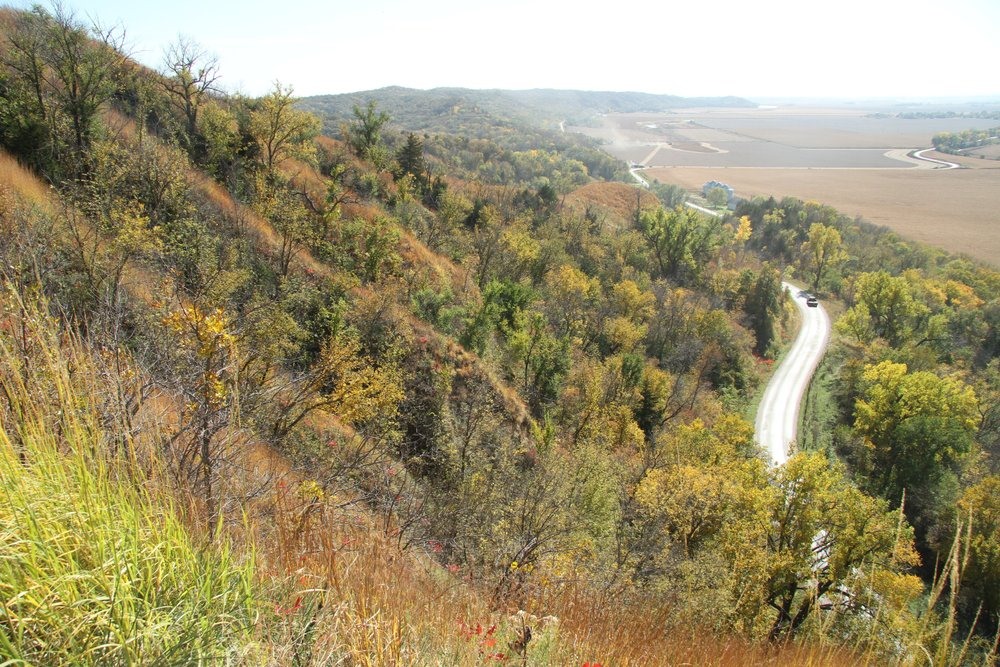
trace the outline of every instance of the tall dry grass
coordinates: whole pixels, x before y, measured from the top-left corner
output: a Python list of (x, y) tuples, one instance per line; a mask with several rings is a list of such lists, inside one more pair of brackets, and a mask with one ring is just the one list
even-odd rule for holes
[[(395, 525), (360, 511), (338, 509), (343, 499), (322, 498), (307, 480), (277, 487), (269, 520), (257, 526), (260, 564), (264, 578), (284, 582), (262, 627), (259, 659), (270, 664), (445, 665), (720, 665), (832, 665), (865, 664), (864, 656), (850, 649), (808, 640), (772, 646), (686, 626), (666, 632), (672, 610), (653, 598), (628, 601), (577, 586), (554, 587), (508, 600), (492, 599), (485, 591), (483, 575), (436, 562), (431, 544), (425, 551), (400, 549)], [(525, 642), (525, 627), (532, 631)]]
[(96, 407), (100, 400), (86, 349), (77, 339), (60, 332), (43, 310), (25, 303), (8, 289), (0, 326), (0, 630), (0, 654), (5, 664), (74, 665), (154, 664), (191, 664), (216, 662), (240, 653), (256, 621), (253, 550), (236, 554), (223, 543), (208, 548), (192, 538), (169, 499), (140, 466), (130, 447), (110, 432)]
[(25, 202), (38, 206), (48, 213), (52, 213), (55, 209), (52, 189), (39, 178), (29, 169), (20, 164), (17, 159), (0, 147), (0, 184), (8, 188)]

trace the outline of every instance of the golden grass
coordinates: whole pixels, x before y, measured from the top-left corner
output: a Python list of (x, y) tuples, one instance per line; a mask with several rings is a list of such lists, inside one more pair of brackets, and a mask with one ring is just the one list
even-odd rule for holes
[(254, 563), (252, 549), (237, 554), (222, 542), (207, 550), (186, 528), (161, 482), (157, 461), (140, 455), (158, 439), (154, 423), (131, 433), (123, 411), (108, 398), (121, 376), (109, 377), (103, 353), (97, 354), (71, 334), (62, 331), (41, 305), (24, 303), (12, 287), (2, 284), (6, 304), (0, 329), (0, 386), (5, 400), (0, 405), (0, 595), (0, 656), (9, 664), (194, 664), (213, 658), (249, 640), (254, 622)]
[[(229, 192), (215, 181), (203, 173), (194, 169), (190, 169), (188, 178), (196, 193), (202, 196), (203, 200), (214, 207), (229, 224), (237, 226), (249, 233), (261, 244), (263, 250), (275, 253), (280, 251), (281, 241), (271, 224), (250, 208), (235, 201)], [(330, 267), (316, 259), (306, 250), (302, 249), (297, 252), (292, 264), (320, 276), (332, 276), (334, 272)]]
[(673, 183), (698, 192), (706, 181), (716, 179), (731, 185), (739, 196), (748, 197), (756, 195), (792, 196), (805, 200), (814, 200), (832, 206), (847, 216), (860, 216), (871, 223), (887, 226), (905, 237), (958, 253), (964, 253), (995, 266), (1000, 265), (1000, 208), (997, 197), (1000, 192), (1000, 169), (919, 170), (915, 169), (814, 169), (718, 168), (674, 168), (648, 169), (648, 175), (665, 183)]
[[(120, 555), (133, 567), (107, 569), (100, 560), (83, 573), (49, 580), (49, 572), (60, 573), (65, 565), (89, 565), (83, 557), (89, 547), (107, 542), (121, 527), (108, 521), (97, 534), (71, 526), (45, 539), (51, 555), (65, 543), (75, 555), (49, 567), (32, 561), (31, 590), (51, 585), (64, 597), (87, 592), (67, 584), (103, 576), (126, 577), (129, 588), (178, 609), (194, 605), (198, 614), (178, 614), (173, 625), (154, 622), (163, 607), (134, 603), (154, 620), (142, 644), (128, 644), (129, 635), (145, 617), (129, 611), (106, 622), (117, 643), (106, 643), (96, 655), (117, 656), (145, 644), (147, 658), (172, 640), (185, 640), (184, 649), (194, 655), (208, 645), (228, 644), (233, 664), (477, 665), (484, 664), (580, 665), (584, 662), (620, 665), (711, 664), (718, 665), (818, 665), (851, 663), (850, 654), (816, 645), (769, 646), (687, 630), (668, 635), (663, 631), (668, 610), (654, 605), (624, 605), (613, 597), (560, 588), (521, 603), (536, 615), (555, 614), (559, 622), (544, 625), (528, 616), (535, 636), (520, 653), (516, 646), (520, 627), (512, 602), (491, 602), (460, 570), (452, 571), (419, 549), (401, 549), (397, 522), (370, 514), (359, 503), (344, 507), (343, 498), (318, 495), (305, 476), (266, 451), (248, 447), (241, 453), (251, 474), (266, 475), (264, 494), (245, 506), (248, 522), (233, 527), (233, 535), (251, 557), (246, 560), (225, 549), (206, 551), (184, 533), (202, 534), (197, 526), (183, 526), (155, 503), (171, 503), (164, 494), (139, 496), (124, 486), (87, 483), (79, 495), (72, 479), (61, 477), (59, 457), (47, 458), (37, 483), (57, 483), (60, 489), (30, 496), (36, 523), (44, 511), (80, 497), (86, 501), (81, 508), (51, 518), (52, 525), (79, 512), (93, 520), (119, 517), (137, 505), (144, 514), (133, 522), (142, 529), (107, 547), (119, 550), (124, 542), (131, 551)], [(22, 405), (37, 405), (39, 419), (76, 419), (77, 411), (64, 403), (102, 394), (99, 384), (79, 384), (104, 374), (88, 372), (87, 352), (70, 336), (57, 336), (52, 319), (32, 317), (45, 347), (45, 363), (32, 365), (40, 383), (18, 392), (8, 383), (8, 395), (20, 395)], [(80, 623), (66, 622), (68, 610), (58, 605), (44, 609), (46, 616), (16, 617), (16, 623), (63, 660), (76, 661), (73, 641), (53, 643), (55, 637), (92, 637), (93, 622), (104, 622), (105, 606), (82, 598), (73, 610), (90, 615)], [(4, 479), (8, 487), (24, 469), (11, 458)], [(90, 438), (89, 427), (57, 429), (66, 437)], [(174, 402), (165, 396), (153, 404), (168, 411)], [(11, 377), (16, 377), (17, 357), (8, 355)], [(252, 638), (245, 619), (257, 618)], [(222, 604), (232, 610), (215, 621)], [(256, 562), (256, 579), (248, 577), (251, 563)], [(142, 475), (122, 479), (147, 483)], [(89, 475), (90, 464), (73, 474)], [(178, 628), (175, 635), (151, 633)], [(133, 604), (122, 596), (117, 605)], [(164, 524), (170, 531), (150, 530)], [(172, 547), (158, 550), (168, 539)], [(72, 385), (67, 368), (74, 368)]]
[(24, 201), (38, 206), (50, 214), (56, 209), (54, 191), (29, 169), (20, 164), (14, 156), (13, 156), (0, 147), (0, 185), (8, 187), (17, 197)]
[(294, 187), (307, 193), (313, 202), (323, 202), (327, 192), (327, 181), (314, 167), (300, 160), (291, 158), (283, 161), (279, 166), (279, 171), (288, 178)]
[[(61, 200), (56, 190), (46, 184), (35, 174), (0, 147), (0, 189), (7, 188), (19, 202), (39, 207), (43, 212), (49, 215), (66, 214), (65, 208), (68, 204)], [(153, 293), (160, 281), (158, 277), (146, 267), (131, 262), (126, 269), (122, 282), (124, 287), (134, 296), (148, 304), (156, 300)], [(77, 221), (84, 233), (91, 234), (95, 233), (89, 221), (78, 211), (73, 211)]]
[[(327, 503), (304, 499), (291, 486), (275, 489), (273, 521), (259, 525), (260, 560), (267, 563), (266, 577), (289, 581), (290, 587), (275, 601), (276, 617), (267, 631), (284, 640), (271, 643), (269, 658), (276, 663), (307, 651), (319, 665), (339, 660), (366, 665), (479, 665), (484, 664), (579, 665), (586, 663), (608, 665), (827, 665), (860, 664), (859, 657), (846, 650), (814, 643), (762, 644), (688, 627), (672, 633), (665, 632), (671, 611), (653, 599), (628, 605), (611, 595), (588, 592), (570, 586), (552, 589), (540, 598), (523, 598), (520, 603), (531, 612), (518, 619), (518, 606), (511, 601), (491, 603), (460, 570), (451, 571), (420, 551), (400, 549), (395, 538), (397, 527), (360, 512), (338, 513)], [(532, 626), (533, 638), (522, 652), (515, 646), (522, 623)]]
[(471, 274), (467, 269), (432, 251), (408, 229), (399, 227), (399, 252), (405, 267), (417, 270), (428, 271), (437, 278), (438, 283), (447, 283), (455, 294), (465, 293), (475, 297), (479, 292), (478, 288), (471, 278)]
[(375, 205), (363, 203), (352, 203), (343, 203), (342, 210), (343, 216), (347, 218), (361, 218), (368, 221), (372, 220), (377, 216), (382, 214), (382, 210)]
[(654, 598), (626, 605), (592, 594), (578, 594), (572, 591), (565, 591), (548, 605), (560, 619), (561, 630), (571, 638), (578, 658), (607, 665), (713, 665), (726, 666), (779, 665), (834, 665), (861, 664), (861, 660), (848, 650), (815, 642), (790, 643), (778, 645), (748, 641), (737, 636), (721, 636), (705, 629), (688, 627), (665, 631), (670, 621), (670, 609)]
[(658, 204), (657, 198), (650, 192), (641, 190), (630, 184), (611, 182), (594, 182), (581, 187), (575, 190), (566, 197), (566, 204), (584, 207), (589, 205), (602, 207), (615, 214), (625, 220), (631, 219), (636, 208), (638, 194), (640, 207), (652, 207)]
[(317, 146), (321, 151), (325, 151), (332, 154), (336, 154), (344, 152), (347, 150), (347, 145), (343, 142), (322, 134), (316, 137), (316, 142)]

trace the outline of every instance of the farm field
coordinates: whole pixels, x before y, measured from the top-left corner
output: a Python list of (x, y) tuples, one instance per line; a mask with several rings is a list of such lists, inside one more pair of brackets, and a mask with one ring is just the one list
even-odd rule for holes
[(911, 169), (874, 170), (837, 170), (730, 168), (717, 169), (676, 167), (643, 170), (643, 176), (698, 191), (707, 180), (718, 180), (731, 185), (739, 196), (747, 197), (757, 195), (792, 196), (805, 200), (815, 200), (832, 206), (847, 215), (859, 216), (872, 223), (888, 226), (904, 236), (955, 252), (963, 253), (1000, 267), (1000, 169), (961, 169), (939, 170)]
[(1000, 144), (993, 144), (991, 145), (985, 146), (970, 150), (967, 154), (971, 157), (977, 157), (994, 160), (1000, 160)]
[(607, 152), (621, 159), (644, 166), (643, 175), (698, 191), (707, 180), (718, 180), (731, 185), (739, 196), (768, 195), (816, 200), (873, 223), (887, 226), (906, 236), (1000, 266), (1000, 161), (927, 152), (924, 156), (961, 165), (957, 170), (912, 156), (915, 151), (930, 147), (934, 133), (996, 127), (996, 119), (962, 118), (899, 118), (897, 108), (817, 107), (792, 106), (780, 108), (679, 110), (675, 113), (605, 114), (597, 127), (567, 127), (599, 139)]

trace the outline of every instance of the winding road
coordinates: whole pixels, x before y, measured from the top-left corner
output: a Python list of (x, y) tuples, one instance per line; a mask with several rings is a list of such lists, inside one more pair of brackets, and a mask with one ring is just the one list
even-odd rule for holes
[[(757, 443), (770, 454), (773, 465), (782, 465), (788, 460), (790, 445), (797, 440), (797, 431), (802, 400), (814, 372), (829, 345), (831, 326), (830, 318), (821, 304), (810, 309), (806, 303), (808, 292), (784, 281), (782, 287), (790, 293), (802, 316), (801, 328), (792, 346), (767, 385), (756, 415), (755, 424), (755, 438)], [(628, 171), (642, 187), (649, 188), (648, 182), (632, 167)], [(718, 213), (687, 201), (687, 206), (709, 215), (718, 217)]]
[(784, 281), (782, 286), (790, 292), (802, 316), (801, 328), (792, 346), (767, 385), (757, 412), (755, 423), (755, 437), (759, 445), (769, 453), (774, 465), (782, 465), (788, 459), (790, 446), (796, 439), (802, 400), (813, 374), (828, 346), (831, 326), (829, 317), (822, 305), (812, 308), (806, 305), (807, 292)]
[(952, 162), (926, 157), (923, 154), (929, 151), (935, 150), (934, 147), (913, 152), (913, 157), (926, 162), (934, 163), (936, 165), (940, 165), (936, 168), (953, 169), (960, 168), (961, 165)]

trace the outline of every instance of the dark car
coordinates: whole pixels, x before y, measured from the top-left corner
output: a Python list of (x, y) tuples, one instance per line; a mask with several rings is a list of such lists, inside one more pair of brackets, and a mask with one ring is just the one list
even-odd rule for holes
[(808, 296), (806, 300), (806, 305), (809, 307), (818, 307), (818, 301), (817, 297), (813, 296)]

